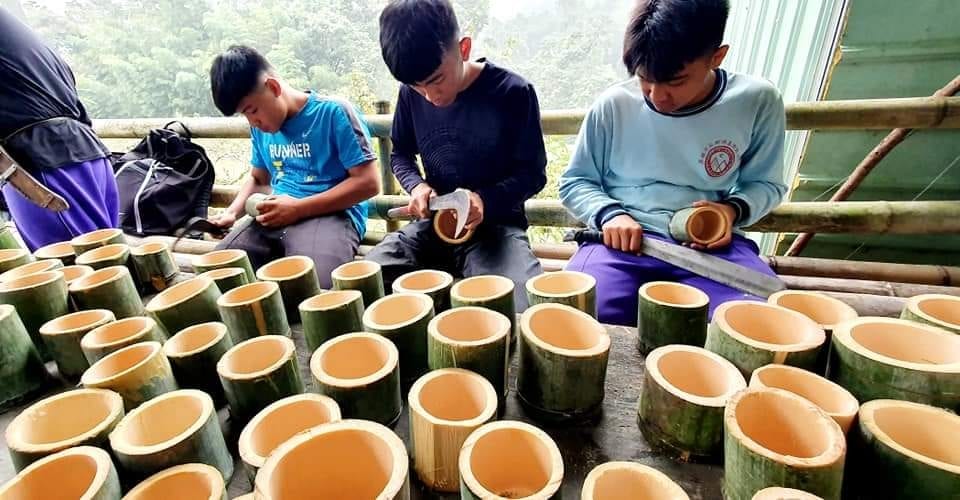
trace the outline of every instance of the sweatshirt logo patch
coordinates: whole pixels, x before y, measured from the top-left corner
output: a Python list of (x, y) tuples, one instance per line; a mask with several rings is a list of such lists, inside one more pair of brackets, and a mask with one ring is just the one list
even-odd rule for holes
[(708, 145), (704, 150), (701, 156), (701, 161), (707, 174), (712, 177), (721, 177), (730, 171), (735, 165), (737, 161), (738, 151), (738, 147), (732, 141), (726, 140), (718, 140)]

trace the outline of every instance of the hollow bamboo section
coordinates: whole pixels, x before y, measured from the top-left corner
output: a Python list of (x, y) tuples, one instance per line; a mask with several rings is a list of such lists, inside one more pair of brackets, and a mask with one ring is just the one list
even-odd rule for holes
[(922, 404), (892, 400), (875, 400), (866, 403), (860, 408), (858, 430), (851, 446), (851, 490), (860, 493), (863, 498), (952, 498), (960, 492), (960, 417), (953, 413)]
[(97, 270), (72, 282), (69, 287), (70, 296), (73, 302), (79, 310), (105, 309), (111, 311), (118, 318), (122, 319), (143, 314), (143, 303), (129, 270), (126, 266), (114, 266)]
[(520, 357), (518, 366), (517, 391), (520, 400), (535, 417), (550, 420), (564, 420), (588, 418), (599, 412), (604, 396), (604, 385), (610, 345), (610, 339), (603, 326), (593, 317), (569, 306), (548, 303), (534, 306), (526, 310), (521, 317), (521, 339), (519, 347)]
[(427, 334), (428, 324), (434, 318), (433, 302), (429, 296), (417, 293), (410, 294), (392, 294), (376, 301), (365, 310), (363, 317), (364, 330), (382, 335), (392, 341), (397, 347), (400, 357), (400, 374), (405, 382), (413, 381), (427, 370)]
[(227, 249), (223, 250), (218, 250), (194, 257), (192, 261), (192, 265), (197, 275), (214, 269), (238, 267), (244, 269), (248, 283), (254, 282), (256, 278), (248, 256), (245, 251), (237, 249)]
[(250, 283), (247, 276), (246, 272), (243, 268), (235, 267), (219, 268), (204, 272), (199, 275), (213, 280), (220, 292), (224, 294), (237, 287)]
[(344, 420), (316, 427), (298, 434), (276, 448), (257, 475), (255, 483), (255, 497), (264, 500), (279, 500), (289, 498), (355, 498), (393, 500), (409, 500), (408, 457), (403, 441), (387, 428), (377, 423), (360, 420)]
[(41, 459), (22, 470), (13, 478), (0, 487), (0, 498), (15, 500), (68, 499), (121, 500), (121, 488), (116, 470), (109, 454), (101, 448), (89, 446), (80, 446), (61, 451)]
[(331, 278), (334, 290), (356, 290), (361, 292), (364, 306), (367, 307), (377, 300), (383, 297), (385, 293), (381, 267), (378, 263), (366, 260), (349, 262), (335, 268), (331, 274)]
[(486, 379), (471, 371), (452, 368), (431, 371), (422, 377), (411, 387), (408, 397), (410, 416), (410, 431), (414, 468), (421, 481), (431, 489), (446, 492), (457, 492), (459, 485), (459, 455), (462, 444), (471, 433), (482, 425), (494, 419), (497, 411), (497, 394), (492, 386)]
[(362, 318), (365, 309), (361, 292), (356, 290), (342, 290), (323, 292), (302, 302), (299, 306), (303, 332), (308, 349), (312, 352), (329, 339), (344, 334), (363, 330)]
[(715, 310), (708, 331), (705, 348), (731, 361), (747, 377), (756, 369), (767, 364), (785, 364), (815, 371), (826, 334), (819, 325), (801, 313), (779, 306), (761, 302), (745, 301), (731, 301), (718, 306)]
[(313, 260), (305, 256), (291, 256), (272, 261), (258, 269), (256, 276), (262, 281), (272, 281), (278, 283), (288, 319), (293, 322), (300, 322), (298, 305), (307, 299), (321, 292)]
[(456, 230), (457, 218), (455, 210), (446, 209), (438, 211), (434, 216), (432, 225), (435, 233), (443, 242), (453, 245), (463, 244), (471, 239), (475, 231), (475, 229), (463, 230), (458, 234), (454, 234)]
[(294, 343), (291, 339), (278, 335), (266, 335), (238, 343), (221, 357), (216, 367), (232, 417), (241, 422), (247, 421), (268, 405), (285, 397), (302, 393), (305, 389), (300, 377)]
[(269, 405), (256, 415), (244, 428), (239, 439), (238, 449), (252, 482), (258, 470), (266, 463), (267, 457), (279, 446), (298, 433), (323, 424), (340, 421), (341, 416), (339, 407), (335, 401), (328, 397), (316, 394), (301, 394), (284, 398)]
[(772, 387), (785, 390), (807, 399), (816, 405), (828, 415), (835, 420), (845, 434), (848, 432), (859, 410), (860, 405), (856, 398), (848, 391), (842, 387), (810, 371), (784, 365), (767, 365), (754, 371), (750, 381), (750, 387)]
[(12, 249), (25, 248), (12, 229), (8, 226), (0, 227), (0, 249)]
[(223, 477), (217, 469), (205, 464), (191, 463), (172, 467), (150, 476), (127, 493), (122, 500), (165, 500), (180, 499), (215, 500), (227, 500), (226, 484)]
[(182, 388), (202, 390), (210, 395), (216, 403), (226, 402), (223, 389), (216, 370), (216, 364), (220, 359), (234, 344), (226, 326), (222, 323), (212, 322), (191, 326), (181, 331), (164, 343), (163, 350), (170, 363), (175, 378)]
[(69, 448), (85, 446), (107, 447), (109, 433), (115, 428), (124, 414), (123, 400), (116, 392), (102, 389), (75, 389), (45, 398), (26, 408), (11, 421), (5, 432), (6, 443), (15, 471), (21, 471), (30, 464), (42, 458)]
[(691, 345), (700, 347), (704, 345), (707, 333), (709, 298), (705, 293), (695, 287), (679, 283), (657, 281), (644, 284), (638, 291), (638, 348), (641, 353), (646, 354), (655, 349), (666, 345), (677, 344)]
[(173, 466), (192, 463), (202, 463), (216, 468), (225, 480), (229, 480), (233, 472), (233, 460), (226, 446), (212, 399), (201, 391), (186, 389), (167, 393), (147, 402), (126, 415), (110, 435), (110, 444), (125, 479), (141, 479)]
[(121, 349), (106, 356), (95, 363), (82, 374), (81, 383), (85, 388), (100, 388), (113, 390), (121, 395), (124, 401), (124, 407), (128, 411), (151, 399), (168, 392), (176, 390), (178, 386), (173, 376), (169, 362), (163, 354), (160, 342), (142, 342)]
[(956, 334), (960, 334), (960, 297), (938, 294), (926, 294), (913, 297), (908, 300), (901, 314), (902, 319), (923, 323), (944, 329)]
[(461, 477), (461, 499), (476, 500), (494, 498), (536, 498), (549, 499), (558, 498), (564, 472), (562, 457), (554, 441), (543, 431), (531, 425), (516, 421), (502, 421), (485, 424), (472, 433), (463, 444), (459, 457), (459, 466)]
[(81, 348), (81, 338), (90, 331), (99, 326), (115, 321), (113, 312), (103, 309), (94, 309), (68, 314), (49, 321), (39, 328), (39, 332), (47, 348), (57, 365), (59, 373), (65, 377), (73, 379), (80, 377), (90, 365)]
[(0, 249), (0, 274), (23, 265), (33, 262), (34, 258), (27, 250), (20, 248), (14, 249)]
[(50, 377), (35, 345), (23, 324), (14, 306), (0, 303), (0, 346), (4, 346), (0, 351), (0, 405), (6, 405), (18, 401), (44, 387)]
[(38, 260), (53, 259), (60, 260), (64, 266), (74, 265), (77, 254), (70, 242), (60, 242), (47, 245), (39, 248), (33, 252), (33, 256)]
[(724, 457), (724, 471), (723, 490), (725, 498), (733, 500), (750, 500), (757, 491), (770, 486), (777, 486), (802, 489), (828, 500), (840, 498), (846, 451), (845, 437), (838, 424), (811, 402), (792, 393), (777, 388), (760, 388), (741, 391), (732, 397), (725, 410)]
[(424, 293), (433, 299), (436, 313), (440, 313), (450, 308), (450, 292), (454, 281), (453, 276), (446, 272), (437, 270), (425, 269), (404, 274), (392, 282), (392, 293)]
[(196, 277), (169, 287), (153, 298), (145, 307), (147, 313), (163, 326), (166, 331), (172, 334), (195, 324), (222, 320), (216, 301), (222, 296), (219, 290), (211, 279), (203, 277)]
[(596, 281), (594, 277), (585, 273), (574, 271), (558, 271), (550, 273), (544, 273), (529, 279), (526, 283), (527, 298), (530, 305), (534, 305), (542, 303), (558, 303), (571, 306), (596, 318)]
[(216, 301), (224, 324), (226, 324), (234, 341), (238, 342), (265, 335), (277, 335), (292, 336), (279, 287), (275, 282), (257, 282), (238, 287), (224, 294)]
[(151, 318), (143, 316), (135, 316), (115, 321), (95, 328), (86, 334), (81, 340), (80, 345), (85, 357), (91, 365), (111, 353), (137, 343), (153, 341), (163, 343), (166, 339), (165, 331)]
[(688, 496), (681, 487), (674, 482), (666, 475), (651, 467), (632, 462), (624, 462), (607, 462), (596, 467), (587, 475), (582, 489), (581, 500), (626, 500), (630, 499), (645, 500), (689, 500)]
[(35, 274), (54, 271), (62, 268), (63, 266), (59, 260), (49, 259), (30, 262), (16, 267), (0, 274), (0, 284), (29, 276)]
[(820, 325), (825, 333), (825, 343), (820, 352), (819, 358), (813, 371), (820, 374), (825, 374), (832, 343), (832, 332), (837, 325), (856, 318), (860, 315), (851, 306), (836, 298), (817, 292), (798, 290), (784, 290), (773, 294), (768, 298), (768, 302), (801, 313)]
[(638, 423), (647, 443), (683, 461), (720, 456), (723, 444), (723, 414), (725, 406), (732, 396), (747, 386), (744, 377), (734, 365), (720, 356), (699, 347), (680, 345), (671, 345), (655, 349), (646, 357), (643, 383), (638, 412)]
[(137, 281), (142, 289), (151, 292), (160, 292), (166, 289), (173, 281), (179, 273), (179, 269), (167, 244), (162, 242), (148, 242), (130, 249), (130, 255), (136, 275)]
[(759, 491), (753, 496), (752, 500), (824, 500), (820, 497), (798, 489), (777, 487), (768, 487)]
[(108, 228), (89, 232), (76, 237), (70, 240), (70, 244), (73, 248), (76, 255), (80, 255), (92, 249), (112, 244), (122, 244), (126, 242), (125, 237), (121, 229), (113, 228)]
[(921, 403), (955, 410), (960, 408), (960, 336), (941, 329), (900, 319), (880, 318), (860, 318), (840, 325), (834, 332), (830, 366), (830, 379), (842, 386), (860, 401), (869, 401), (875, 399), (896, 399)]
[(0, 303), (14, 306), (23, 324), (42, 357), (47, 358), (49, 354), (41, 336), (39, 332), (41, 326), (49, 321), (64, 315), (68, 313), (67, 288), (63, 275), (57, 271), (32, 274), (0, 283)]
[(515, 284), (507, 277), (492, 275), (484, 275), (467, 278), (456, 283), (452, 286), (450, 295), (451, 299), (451, 307), (475, 306), (494, 310), (506, 316), (511, 322), (510, 338), (507, 343), (514, 345), (516, 326), (516, 312), (514, 296)]
[(87, 265), (95, 269), (101, 269), (114, 266), (126, 266), (129, 259), (130, 253), (130, 249), (128, 245), (121, 243), (117, 243), (91, 249), (77, 256), (76, 263), (80, 265)]
[(399, 363), (400, 355), (394, 343), (381, 335), (361, 332), (342, 335), (327, 341), (316, 350), (311, 358), (310, 366), (317, 392), (336, 401), (344, 418), (364, 419), (392, 426), (400, 416), (402, 403), (401, 397)]
[(690, 207), (676, 211), (669, 223), (669, 233), (676, 241), (707, 245), (717, 242), (725, 236), (729, 223), (725, 214), (717, 208), (707, 206), (703, 207)]
[(438, 315), (429, 323), (427, 343), (428, 365), (431, 370), (446, 368), (463, 368), (479, 374), (490, 382), (501, 400), (507, 396), (507, 382), (510, 322), (506, 317), (495, 311), (478, 307), (465, 306), (449, 310)]
[(88, 266), (78, 265), (71, 265), (58, 269), (63, 274), (68, 287), (75, 281), (88, 275), (94, 272), (94, 269)]

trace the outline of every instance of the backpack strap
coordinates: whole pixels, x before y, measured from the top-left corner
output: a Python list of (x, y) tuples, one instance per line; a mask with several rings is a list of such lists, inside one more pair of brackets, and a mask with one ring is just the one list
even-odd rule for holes
[(191, 130), (182, 122), (178, 120), (172, 120), (164, 125), (163, 129), (172, 131), (177, 132), (170, 127), (175, 124), (179, 126), (183, 131), (185, 136), (188, 141), (191, 141), (193, 136)]

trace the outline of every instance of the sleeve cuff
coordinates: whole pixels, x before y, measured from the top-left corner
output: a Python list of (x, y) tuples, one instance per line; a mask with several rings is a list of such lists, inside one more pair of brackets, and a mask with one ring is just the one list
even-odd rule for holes
[(613, 204), (603, 208), (598, 212), (594, 220), (595, 225), (598, 230), (602, 228), (604, 224), (613, 218), (622, 215), (628, 214), (628, 212), (621, 206), (617, 204)]
[(748, 219), (750, 214), (750, 208), (746, 201), (740, 198), (732, 197), (725, 200), (723, 202), (733, 207), (736, 214), (735, 220), (733, 221), (733, 225), (737, 225)]

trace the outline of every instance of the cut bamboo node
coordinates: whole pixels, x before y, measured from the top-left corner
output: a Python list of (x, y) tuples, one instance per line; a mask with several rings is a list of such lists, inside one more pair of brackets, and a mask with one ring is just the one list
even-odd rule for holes
[(356, 290), (362, 292), (364, 306), (368, 306), (385, 295), (381, 266), (375, 261), (350, 261), (335, 268), (331, 274), (331, 278), (334, 290)]
[(789, 488), (775, 487), (768, 487), (759, 491), (753, 496), (752, 500), (824, 500), (820, 497), (801, 490)]
[(305, 256), (291, 256), (272, 261), (258, 269), (256, 276), (262, 281), (275, 281), (279, 286), (288, 319), (292, 322), (300, 322), (298, 305), (308, 298), (318, 294), (322, 291), (319, 285), (319, 281), (313, 260)]
[(842, 387), (812, 372), (798, 368), (784, 365), (767, 365), (754, 371), (750, 381), (750, 388), (772, 387), (785, 390), (807, 399), (816, 405), (837, 422), (845, 434), (848, 432), (856, 416), (860, 406), (856, 398), (848, 391)]
[(393, 294), (377, 300), (366, 309), (363, 316), (363, 323), (366, 331), (380, 334), (392, 341), (399, 351), (401, 376), (405, 382), (413, 381), (427, 370), (427, 326), (434, 316), (433, 301), (429, 296), (417, 293)]
[(80, 255), (89, 250), (111, 244), (120, 244), (125, 243), (126, 239), (121, 229), (112, 228), (102, 229), (89, 232), (76, 237), (70, 240), (70, 244), (74, 249), (76, 255)]
[(482, 275), (464, 279), (454, 284), (451, 289), (451, 307), (455, 308), (466, 306), (482, 307), (496, 311), (507, 317), (511, 321), (510, 337), (507, 343), (514, 345), (516, 326), (516, 312), (514, 295), (515, 283), (506, 277), (494, 275)]
[(960, 297), (940, 294), (926, 294), (913, 297), (908, 300), (901, 314), (901, 318), (934, 326), (944, 329), (956, 334), (960, 334)]
[(166, 289), (173, 281), (179, 273), (179, 269), (167, 244), (162, 242), (148, 242), (130, 249), (130, 255), (138, 282), (143, 290), (151, 292), (160, 292)]
[(933, 405), (954, 410), (960, 407), (960, 336), (934, 327), (899, 319), (869, 317), (845, 322), (834, 331), (829, 373), (831, 379), (848, 390), (861, 402), (876, 399), (897, 399)]
[(434, 301), (435, 312), (440, 313), (450, 308), (450, 291), (454, 281), (453, 276), (446, 272), (437, 270), (425, 269), (404, 274), (392, 282), (392, 293), (422, 293), (431, 297)]
[(326, 342), (317, 349), (311, 358), (310, 367), (318, 393), (331, 397), (337, 402), (343, 417), (365, 419), (392, 426), (400, 416), (402, 402), (401, 398), (399, 368), (399, 353), (394, 343), (381, 335), (369, 333), (352, 333), (339, 336)]
[(125, 409), (130, 410), (151, 399), (165, 393), (176, 390), (178, 386), (173, 376), (169, 362), (163, 354), (160, 343), (151, 341), (128, 346), (110, 354), (95, 363), (82, 374), (81, 383), (84, 387), (110, 389), (117, 392), (123, 397)]
[(683, 489), (663, 473), (651, 467), (632, 462), (606, 462), (596, 467), (587, 475), (582, 489), (581, 500), (625, 500), (629, 499), (648, 500), (689, 500), (688, 496)]
[(75, 265), (71, 265), (58, 269), (63, 275), (68, 286), (77, 280), (86, 276), (96, 271), (91, 266)]
[(94, 309), (106, 309), (112, 311), (116, 317), (121, 319), (143, 314), (143, 303), (129, 270), (126, 266), (113, 266), (97, 270), (70, 283), (69, 287), (70, 297), (79, 310)]
[(816, 369), (818, 357), (825, 341), (825, 332), (817, 323), (800, 313), (777, 305), (743, 300), (724, 303), (715, 309), (708, 331), (705, 348), (731, 361), (746, 377), (756, 369), (767, 364), (785, 364), (812, 370)]
[(516, 421), (500, 421), (483, 425), (471, 434), (464, 443), (459, 456), (459, 466), (461, 477), (461, 497), (466, 500), (525, 498), (551, 499), (558, 497), (564, 474), (563, 462), (557, 445), (545, 432), (529, 424)]
[(20, 265), (0, 274), (0, 284), (35, 274), (57, 270), (63, 267), (61, 261), (52, 259), (40, 260)]
[(108, 267), (126, 265), (130, 255), (130, 250), (129, 246), (123, 243), (114, 243), (89, 250), (77, 256), (76, 263), (80, 265), (87, 265), (95, 269), (102, 269)]
[(722, 357), (699, 347), (680, 345), (671, 345), (655, 349), (646, 357), (644, 378), (638, 412), (639, 427), (648, 443), (655, 448), (666, 451), (672, 456), (684, 461), (694, 458), (705, 458), (719, 456), (723, 446), (723, 414), (726, 404), (733, 395), (747, 386), (744, 377), (734, 365)]
[(519, 349), (520, 357), (518, 365), (517, 390), (521, 403), (537, 417), (550, 420), (566, 420), (592, 417), (599, 411), (604, 397), (604, 385), (610, 345), (610, 339), (603, 326), (590, 315), (566, 305), (546, 303), (527, 308), (520, 319), (522, 336)]
[(431, 489), (447, 492), (457, 492), (459, 484), (459, 473), (458, 458), (462, 444), (475, 429), (494, 419), (497, 412), (497, 394), (491, 384), (483, 377), (471, 371), (454, 368), (431, 371), (422, 377), (411, 387), (408, 397), (410, 416), (410, 432), (415, 469), (419, 478)]
[(480, 374), (492, 384), (499, 398), (505, 398), (507, 391), (507, 382), (510, 322), (505, 316), (495, 311), (479, 307), (464, 306), (446, 311), (438, 315), (429, 323), (427, 344), (429, 369), (434, 370), (445, 368), (463, 368)]
[(10, 480), (0, 487), (0, 498), (15, 500), (67, 499), (120, 500), (121, 490), (117, 472), (108, 453), (102, 449), (90, 446), (81, 446), (61, 451), (41, 459), (27, 467)]
[(363, 330), (362, 320), (364, 309), (362, 293), (356, 290), (343, 290), (323, 292), (303, 301), (299, 306), (303, 332), (308, 349), (312, 352), (329, 339), (344, 334)]
[(163, 342), (166, 338), (164, 333), (152, 318), (141, 316), (134, 316), (109, 323), (95, 328), (86, 334), (81, 340), (81, 348), (88, 362), (92, 364), (109, 354), (125, 347), (138, 343), (150, 341)]
[(960, 416), (944, 410), (921, 404), (894, 400), (873, 400), (860, 407), (858, 433), (851, 448), (852, 488), (866, 498), (952, 498), (960, 492)]
[(115, 320), (113, 312), (103, 309), (95, 309), (68, 314), (49, 321), (39, 328), (39, 332), (48, 350), (57, 364), (59, 372), (62, 376), (73, 379), (79, 378), (90, 365), (81, 348), (81, 339), (90, 331), (97, 327), (111, 322)]
[(234, 342), (241, 342), (245, 340), (265, 335), (275, 335), (292, 336), (279, 286), (273, 282), (266, 281), (243, 285), (232, 290), (219, 297), (217, 304), (223, 323), (227, 325)]
[(173, 334), (189, 326), (204, 322), (221, 321), (221, 317), (217, 305), (217, 301), (221, 295), (219, 290), (211, 279), (203, 277), (196, 277), (172, 286), (154, 297), (145, 307), (147, 313), (163, 326), (166, 331)]
[(20, 471), (30, 464), (42, 458), (66, 449), (86, 445), (106, 448), (109, 434), (124, 415), (123, 399), (116, 392), (102, 389), (76, 389), (45, 398), (28, 407), (15, 417), (7, 427), (5, 433), (6, 444), (15, 470)]
[(676, 211), (669, 223), (669, 233), (676, 241), (695, 243), (701, 245), (709, 245), (722, 239), (726, 234), (729, 223), (726, 216), (721, 210), (708, 206), (702, 207), (690, 207)]
[(0, 273), (2, 273), (23, 265), (33, 262), (33, 257), (27, 250), (20, 248), (15, 249), (0, 249)]
[(192, 265), (196, 273), (200, 274), (215, 269), (236, 267), (243, 269), (246, 275), (247, 282), (255, 282), (256, 278), (248, 256), (244, 250), (234, 249), (226, 249), (224, 250), (218, 250), (193, 257), (192, 261)]
[(300, 432), (323, 424), (339, 421), (341, 416), (339, 407), (335, 401), (328, 397), (316, 394), (302, 394), (284, 398), (269, 405), (256, 415), (244, 428), (239, 439), (239, 453), (246, 466), (252, 482), (258, 470), (266, 463), (267, 457), (279, 446)]
[(702, 291), (692, 286), (675, 282), (656, 281), (644, 284), (638, 291), (638, 350), (644, 355), (659, 347), (675, 344), (681, 344), (702, 347), (706, 339), (709, 303), (709, 297)]
[(122, 500), (165, 500), (184, 499), (207, 500), (221, 500), (226, 499), (226, 487), (224, 479), (220, 472), (215, 468), (205, 464), (192, 463), (172, 467), (150, 476), (127, 493)]
[(559, 271), (548, 273), (544, 273), (529, 279), (525, 284), (529, 305), (534, 305), (542, 303), (558, 303), (571, 306), (596, 318), (596, 279), (588, 274), (575, 271)]
[(265, 335), (241, 342), (225, 353), (217, 363), (216, 368), (222, 384), (232, 417), (244, 423), (268, 405), (285, 397), (305, 392), (304, 387), (300, 377), (294, 342), (288, 337), (277, 335)]
[(73, 265), (77, 255), (72, 245), (67, 241), (64, 242), (54, 243), (39, 248), (33, 252), (33, 256), (38, 260), (53, 259), (58, 259), (66, 266)]
[(406, 500), (410, 498), (408, 474), (408, 457), (403, 441), (387, 428), (377, 423), (360, 420), (345, 420), (319, 426), (296, 435), (278, 447), (269, 457), (257, 476), (255, 483), (255, 496), (264, 500), (279, 500), (287, 498), (373, 498), (388, 500)]
[(792, 393), (777, 388), (760, 388), (741, 391), (732, 397), (725, 410), (723, 495), (730, 500), (750, 500), (757, 491), (770, 486), (801, 488), (829, 500), (840, 499), (846, 449), (845, 436), (837, 423), (811, 402)]
[(247, 277), (246, 271), (242, 268), (238, 267), (230, 267), (226, 268), (220, 268), (207, 271), (198, 275), (213, 280), (222, 295), (237, 287), (250, 283)]
[(462, 230), (460, 234), (455, 234), (457, 221), (456, 210), (445, 209), (437, 212), (433, 218), (433, 229), (438, 238), (447, 243), (453, 245), (458, 245), (466, 242), (474, 235), (475, 229), (466, 230)]
[(234, 345), (226, 327), (223, 323), (209, 322), (189, 327), (181, 331), (164, 343), (163, 350), (170, 363), (175, 377), (181, 387), (201, 390), (209, 394), (218, 405), (225, 401), (223, 389), (216, 370), (216, 364), (227, 351)]

